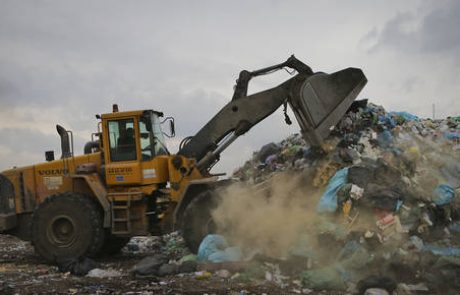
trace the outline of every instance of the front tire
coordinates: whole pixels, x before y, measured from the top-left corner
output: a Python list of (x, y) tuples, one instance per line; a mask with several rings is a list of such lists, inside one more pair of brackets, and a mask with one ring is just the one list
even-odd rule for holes
[(102, 220), (102, 213), (96, 202), (88, 197), (80, 194), (70, 193), (61, 193), (47, 198), (35, 211), (33, 215), (32, 232), (32, 240), (36, 253), (43, 257), (49, 262), (54, 262), (86, 256), (95, 256), (100, 250), (104, 242), (105, 237)]
[(210, 212), (217, 207), (217, 198), (208, 190), (199, 194), (189, 203), (184, 212), (182, 223), (183, 236), (186, 244), (190, 251), (194, 253), (198, 252), (199, 245), (205, 236), (216, 232), (216, 226)]

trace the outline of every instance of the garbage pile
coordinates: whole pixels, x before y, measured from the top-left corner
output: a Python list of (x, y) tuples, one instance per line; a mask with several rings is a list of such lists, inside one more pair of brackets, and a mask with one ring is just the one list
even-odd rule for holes
[(133, 267), (130, 272), (137, 277), (153, 276), (190, 278), (201, 281), (247, 283), (259, 286), (274, 286), (286, 293), (306, 294), (324, 290), (363, 294), (415, 294), (420, 292), (454, 294), (460, 291), (460, 197), (460, 117), (439, 120), (421, 119), (406, 112), (387, 112), (381, 107), (364, 101), (355, 101), (321, 148), (309, 147), (299, 134), (293, 135), (278, 143), (268, 143), (232, 175), (239, 181), (219, 192), (222, 200), (212, 214), (217, 230), (203, 239), (196, 255), (186, 251), (183, 241), (177, 233), (161, 238), (133, 238), (123, 251), (127, 253), (152, 253)]
[[(131, 238), (122, 250), (122, 253), (129, 256), (142, 255), (150, 255), (136, 265), (131, 271), (140, 275), (159, 275), (164, 276), (178, 273), (179, 268), (174, 266), (186, 261), (186, 257), (190, 256), (190, 251), (186, 248), (185, 243), (180, 233), (176, 231), (171, 233), (160, 236), (140, 236)], [(57, 261), (58, 270), (63, 273), (67, 273), (78, 276), (95, 277), (102, 278), (122, 276), (118, 270), (110, 269), (101, 269), (99, 264), (90, 258), (86, 257), (70, 258)], [(157, 270), (164, 264), (161, 273)], [(179, 270), (189, 270), (190, 268), (185, 267)], [(168, 261), (176, 262), (168, 266)]]
[(189, 250), (186, 248), (185, 243), (182, 237), (179, 232), (176, 231), (171, 233), (160, 236), (140, 236), (132, 237), (125, 247), (122, 250), (124, 254), (147, 254), (162, 253), (172, 259), (179, 259), (184, 256), (190, 254)]
[[(298, 232), (299, 239), (293, 247), (302, 249), (294, 254), (284, 252), (275, 264), (280, 265), (295, 257), (301, 266), (294, 276), (301, 281), (303, 287), (318, 290), (351, 290), (363, 294), (369, 289), (384, 289), (389, 294), (398, 288), (398, 294), (423, 291), (438, 292), (460, 291), (460, 151), (460, 117), (450, 117), (442, 120), (422, 119), (406, 112), (386, 112), (383, 107), (362, 100), (355, 101), (321, 148), (309, 147), (298, 133), (280, 142), (267, 144), (234, 173), (234, 177), (244, 182), (261, 187), (266, 183), (273, 182), (273, 177), (280, 172), (301, 175), (305, 190), (303, 198), (309, 201), (309, 208), (314, 207), (314, 219), (304, 216), (312, 224), (308, 230)], [(241, 259), (253, 259), (257, 248), (248, 250), (248, 245), (242, 245), (238, 239), (232, 239), (232, 229), (221, 233), (228, 238), (230, 242), (241, 247), (226, 255), (233, 259), (241, 252)], [(226, 250), (219, 249), (220, 256), (225, 258)], [(267, 223), (272, 216), (266, 216)], [(270, 188), (266, 194), (270, 198)]]

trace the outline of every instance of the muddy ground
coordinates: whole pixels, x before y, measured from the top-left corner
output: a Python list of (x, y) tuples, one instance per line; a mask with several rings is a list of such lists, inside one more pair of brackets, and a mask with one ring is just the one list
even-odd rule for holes
[[(60, 272), (56, 266), (46, 264), (40, 257), (35, 254), (32, 246), (28, 243), (8, 235), (0, 235), (0, 294), (303, 294), (318, 294), (301, 288), (297, 282), (291, 282), (282, 288), (274, 283), (266, 281), (254, 282), (246, 282), (239, 279), (222, 278), (214, 273), (211, 278), (199, 280), (194, 273), (177, 275), (166, 277), (147, 277), (141, 278), (132, 276), (129, 271), (133, 266), (143, 258), (153, 253), (135, 253), (125, 250), (115, 256), (96, 260), (100, 268), (106, 270), (114, 270), (120, 272), (121, 276), (105, 278), (98, 278), (82, 277)], [(320, 294), (340, 294), (323, 292)]]

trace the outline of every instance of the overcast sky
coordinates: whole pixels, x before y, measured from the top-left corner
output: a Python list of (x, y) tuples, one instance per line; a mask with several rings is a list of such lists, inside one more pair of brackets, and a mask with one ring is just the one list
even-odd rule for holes
[[(293, 53), (316, 71), (333, 72), (350, 66), (363, 68), (369, 82), (360, 96), (382, 105), (388, 110), (405, 110), (423, 117), (432, 116), (432, 103), (436, 104), (436, 117), (460, 114), (460, 1), (387, 0), (325, 1), (84, 1), (0, 1), (0, 170), (44, 161), (44, 150), (55, 150), (56, 156), (60, 156), (59, 139), (54, 126), (58, 123), (74, 132), (76, 153), (81, 153), (84, 144), (98, 127), (94, 114), (110, 112), (113, 103), (118, 103), (121, 110), (156, 109), (176, 118), (177, 137), (170, 142), (171, 152), (177, 152), (177, 143), (185, 136), (193, 135), (223, 106), (231, 99), (233, 85), (240, 69), (252, 70), (282, 62)], [(224, 153), (220, 164), (214, 168), (214, 172), (230, 172), (251, 156), (252, 152), (266, 143), (279, 140), (298, 131), (298, 126), (285, 126), (281, 109), (240, 138)], [(255, 80), (250, 86), (250, 93), (272, 87), (290, 77), (284, 71), (273, 76)]]

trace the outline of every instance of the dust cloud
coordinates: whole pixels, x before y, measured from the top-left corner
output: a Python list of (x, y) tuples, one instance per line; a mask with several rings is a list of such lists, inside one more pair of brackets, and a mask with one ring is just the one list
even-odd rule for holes
[[(405, 170), (409, 170), (406, 174), (411, 177), (407, 181), (411, 189), (418, 199), (425, 201), (430, 202), (433, 190), (441, 183), (447, 183), (455, 188), (460, 188), (460, 168), (457, 164), (460, 160), (459, 154), (452, 151), (452, 147), (448, 141), (439, 136), (430, 138), (423, 138), (412, 133), (401, 132), (398, 136), (395, 146), (402, 151), (401, 157), (403, 162), (412, 164), (407, 166)], [(390, 158), (385, 160), (390, 164), (393, 162)]]
[(239, 246), (243, 249), (252, 249), (262, 254), (274, 257), (286, 257), (293, 248), (298, 245), (302, 236), (309, 233), (313, 226), (316, 215), (315, 208), (320, 195), (318, 191), (308, 185), (308, 176), (303, 173), (284, 173), (276, 175), (263, 184), (256, 186), (251, 186), (238, 183), (232, 185), (222, 192), (220, 204), (212, 213), (219, 233), (225, 236), (231, 244)]
[[(338, 246), (337, 240), (324, 241), (324, 233), (333, 232), (343, 228), (345, 235), (356, 232), (361, 234), (369, 230), (378, 232), (376, 225), (377, 218), (371, 209), (363, 208), (356, 208), (356, 218), (352, 220), (340, 212), (333, 214), (317, 214), (316, 207), (328, 181), (343, 164), (333, 161), (334, 156), (330, 155), (319, 163), (302, 171), (294, 171), (272, 174), (271, 178), (261, 184), (235, 183), (221, 192), (219, 205), (212, 213), (219, 234), (224, 235), (231, 245), (240, 247), (243, 251), (250, 250), (269, 256), (279, 258), (289, 257), (293, 249), (305, 243), (302, 239), (307, 237), (310, 250), (328, 255), (333, 247)], [(406, 203), (411, 204), (411, 200), (431, 202), (433, 189), (440, 183), (450, 183), (455, 187), (459, 187), (460, 166), (456, 165), (460, 159), (452, 154), (451, 146), (444, 144), (443, 139), (430, 140), (418, 137), (410, 133), (401, 132), (395, 136), (394, 149), (383, 150), (370, 146), (360, 155), (373, 161), (379, 159), (398, 170), (407, 189)], [(367, 165), (359, 160), (354, 165)]]

